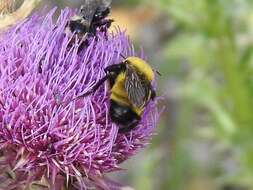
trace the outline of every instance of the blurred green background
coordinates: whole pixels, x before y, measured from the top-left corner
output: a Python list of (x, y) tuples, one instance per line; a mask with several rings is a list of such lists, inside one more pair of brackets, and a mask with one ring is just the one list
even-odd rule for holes
[[(137, 45), (143, 47), (150, 64), (161, 72), (162, 76), (158, 77), (158, 94), (164, 98), (161, 104), (166, 105), (165, 110), (149, 147), (122, 165), (129, 170), (112, 174), (113, 178), (138, 190), (217, 190), (253, 190), (253, 71), (253, 0), (159, 0), (155, 1), (141, 0), (114, 0), (111, 17), (115, 19), (115, 23), (126, 29), (128, 33)], [(44, 0), (40, 7), (46, 4), (48, 8), (55, 6), (64, 7), (68, 6), (79, 7), (83, 1), (77, 0)]]

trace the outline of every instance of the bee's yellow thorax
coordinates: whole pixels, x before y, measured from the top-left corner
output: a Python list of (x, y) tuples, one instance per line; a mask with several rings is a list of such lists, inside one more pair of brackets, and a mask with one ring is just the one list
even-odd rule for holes
[(152, 69), (149, 64), (144, 61), (144, 60), (137, 57), (129, 57), (126, 59), (126, 63), (132, 66), (136, 69), (137, 69), (138, 72), (143, 74), (147, 79), (147, 80), (152, 81), (154, 77), (154, 73)]
[(124, 86), (125, 80), (125, 73), (123, 72), (118, 75), (112, 88), (111, 91), (110, 99), (113, 100), (119, 104), (125, 106), (129, 106), (136, 114), (140, 116), (143, 111), (143, 108), (139, 108), (134, 106), (133, 107), (128, 98), (128, 96)]

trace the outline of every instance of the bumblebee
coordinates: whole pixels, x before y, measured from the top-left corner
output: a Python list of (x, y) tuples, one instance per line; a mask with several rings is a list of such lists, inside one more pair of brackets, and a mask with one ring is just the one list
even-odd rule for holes
[(106, 75), (97, 82), (92, 88), (92, 89), (77, 97), (78, 98), (84, 97), (90, 94), (96, 90), (106, 81), (108, 81), (110, 86), (110, 108), (109, 112), (111, 120), (115, 123), (120, 125), (119, 132), (123, 133), (129, 131), (137, 126), (140, 120), (145, 107), (149, 101), (154, 99), (156, 95), (155, 91), (152, 86), (151, 83), (154, 78), (154, 73), (151, 67), (143, 60), (137, 57), (128, 57), (121, 63), (109, 66), (104, 69), (106, 74)]
[(109, 28), (111, 24), (114, 21), (111, 19), (104, 19), (109, 15), (110, 11), (110, 6), (111, 0), (85, 0), (84, 5), (82, 5), (80, 9), (78, 14), (71, 17), (69, 21), (66, 26), (65, 33), (69, 34), (74, 33), (80, 38), (84, 37), (86, 34), (94, 36), (96, 33), (97, 28), (104, 29)]

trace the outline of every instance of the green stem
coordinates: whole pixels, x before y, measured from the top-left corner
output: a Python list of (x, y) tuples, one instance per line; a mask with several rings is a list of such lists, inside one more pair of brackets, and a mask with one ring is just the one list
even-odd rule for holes
[(226, 90), (228, 95), (231, 99), (233, 104), (232, 107), (232, 111), (234, 115), (234, 117), (238, 119), (238, 124), (243, 125), (249, 125), (252, 121), (252, 116), (251, 118), (252, 110), (250, 95), (247, 89), (246, 83), (246, 79), (245, 79), (243, 74), (239, 72), (238, 66), (236, 52), (233, 48), (232, 44), (229, 40), (219, 38), (217, 41), (218, 41), (218, 45), (219, 47), (217, 48), (218, 58), (221, 61), (217, 64), (219, 64), (220, 68), (224, 75), (226, 86)]

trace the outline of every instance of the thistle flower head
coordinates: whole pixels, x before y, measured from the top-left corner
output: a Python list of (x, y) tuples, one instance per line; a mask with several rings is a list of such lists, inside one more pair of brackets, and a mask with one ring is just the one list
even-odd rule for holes
[(90, 96), (72, 101), (75, 96), (89, 90), (104, 74), (104, 68), (109, 65), (118, 63), (122, 61), (120, 54), (130, 56), (135, 54), (133, 47), (126, 35), (118, 29), (106, 35), (98, 33), (96, 38), (92, 37), (88, 46), (81, 49), (81, 42), (77, 39), (73, 42), (64, 32), (66, 24), (72, 14), (70, 10), (64, 9), (56, 22), (53, 22), (54, 9), (44, 17), (34, 15), (0, 35), (0, 169), (0, 187), (25, 187), (39, 181), (44, 185), (47, 184), (50, 188), (55, 189), (67, 184), (73, 187), (80, 188), (96, 186), (106, 190), (107, 186), (103, 179), (103, 174), (120, 169), (119, 164), (135, 154), (138, 150), (146, 145), (156, 125), (158, 114), (155, 102), (150, 102), (145, 109), (138, 127), (125, 134), (118, 133), (118, 126), (110, 121), (109, 112), (109, 90), (106, 84), (102, 86)]

